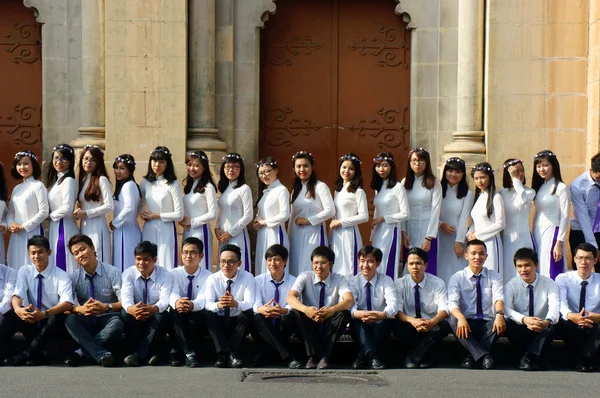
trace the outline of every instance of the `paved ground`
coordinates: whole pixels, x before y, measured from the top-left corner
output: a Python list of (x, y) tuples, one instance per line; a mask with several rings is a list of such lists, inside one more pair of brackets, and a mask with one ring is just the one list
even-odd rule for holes
[[(434, 369), (413, 371), (405, 370), (387, 370), (378, 373), (388, 385), (375, 387), (362, 384), (357, 385), (320, 383), (315, 382), (284, 384), (277, 382), (252, 382), (248, 376), (243, 382), (246, 371), (256, 372), (256, 369), (241, 370), (205, 368), (195, 369), (161, 367), (132, 369), (128, 368), (105, 369), (98, 367), (69, 368), (57, 366), (34, 368), (0, 368), (0, 397), (7, 397), (109, 397), (117, 396), (138, 397), (267, 397), (271, 398), (292, 397), (403, 397), (525, 397), (529, 398), (542, 397), (595, 396), (600, 386), (597, 374), (583, 374), (567, 371), (553, 371), (530, 373), (508, 370), (497, 370), (491, 371), (452, 369)], [(340, 371), (351, 376), (359, 376), (358, 372)], [(314, 371), (294, 372), (315, 375)], [(280, 369), (276, 372), (288, 373)]]

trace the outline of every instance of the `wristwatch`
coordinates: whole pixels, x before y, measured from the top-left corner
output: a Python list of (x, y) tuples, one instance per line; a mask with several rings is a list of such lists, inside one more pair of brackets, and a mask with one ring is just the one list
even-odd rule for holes
[(108, 303), (108, 311), (106, 312), (112, 312), (113, 310), (113, 305), (112, 303)]
[(504, 316), (504, 314), (505, 316), (504, 311), (496, 311), (496, 315), (500, 315)]
[(45, 314), (45, 318), (48, 319), (50, 318), (50, 314), (48, 310), (46, 310), (44, 314)]
[(552, 326), (553, 325), (553, 321), (550, 319), (546, 319), (546, 320), (549, 324), (549, 326)]

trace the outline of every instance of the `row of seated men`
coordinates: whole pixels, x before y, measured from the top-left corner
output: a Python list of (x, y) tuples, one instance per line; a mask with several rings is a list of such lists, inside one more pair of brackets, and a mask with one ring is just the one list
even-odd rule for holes
[[(216, 347), (216, 367), (241, 367), (240, 344), (249, 331), (262, 346), (261, 354), (271, 348), (290, 368), (329, 369), (334, 343), (348, 325), (360, 349), (352, 368), (383, 369), (382, 354), (388, 337), (393, 332), (410, 349), (404, 361), (406, 368), (425, 368), (433, 366), (433, 354), (438, 343), (451, 332), (467, 351), (461, 367), (491, 369), (495, 366), (490, 351), (498, 337), (505, 334), (522, 354), (519, 366), (523, 371), (543, 368), (540, 357), (544, 348), (557, 335), (563, 339), (576, 360), (575, 370), (585, 372), (593, 371), (600, 340), (600, 279), (593, 271), (597, 256), (596, 248), (586, 243), (577, 246), (575, 257), (577, 270), (562, 274), (554, 281), (536, 273), (538, 260), (534, 250), (523, 248), (515, 252), (514, 261), (518, 275), (503, 287), (499, 274), (483, 267), (487, 255), (485, 243), (476, 239), (468, 242), (465, 255), (469, 265), (451, 277), (447, 290), (443, 281), (427, 272), (427, 253), (419, 248), (410, 249), (406, 265), (409, 273), (395, 283), (387, 276), (377, 271), (382, 255), (379, 249), (366, 245), (360, 252), (360, 274), (348, 279), (331, 271), (335, 259), (332, 251), (324, 246), (316, 248), (311, 255), (313, 270), (294, 277), (286, 273), (287, 249), (277, 244), (266, 251), (268, 272), (255, 277), (240, 268), (240, 249), (234, 245), (224, 245), (220, 252), (220, 270), (213, 274), (199, 266), (203, 253), (203, 243), (194, 237), (184, 240), (181, 253), (183, 266), (169, 272), (156, 264), (157, 246), (144, 240), (135, 249), (136, 264), (122, 274), (112, 266), (98, 261), (92, 241), (86, 235), (75, 235), (68, 244), (80, 267), (70, 276), (48, 262), (50, 251), (47, 239), (42, 236), (31, 237), (27, 245), (33, 264), (22, 267), (17, 274), (10, 267), (0, 266), (0, 358), (6, 366), (46, 364), (45, 347), (63, 326), (81, 347), (64, 361), (73, 367), (85, 359), (113, 367), (117, 361), (108, 347), (124, 333), (131, 351), (123, 360), (128, 366), (155, 365), (161, 361), (160, 348), (167, 330), (174, 335), (176, 344), (169, 356), (170, 365), (200, 366), (195, 344), (206, 328)], [(18, 330), (24, 335), (28, 346), (20, 354), (5, 358), (7, 342)], [(304, 366), (289, 349), (289, 336), (299, 331), (305, 347), (307, 359)]]

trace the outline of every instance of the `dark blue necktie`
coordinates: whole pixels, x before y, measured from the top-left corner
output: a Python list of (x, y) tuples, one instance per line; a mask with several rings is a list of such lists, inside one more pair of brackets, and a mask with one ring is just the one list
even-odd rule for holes
[(534, 316), (534, 289), (533, 285), (529, 284), (528, 286), (529, 292), (529, 316), (532, 317)]
[[(44, 277), (40, 272), (37, 276), (38, 280), (37, 295), (36, 305), (38, 310), (42, 311), (42, 300), (43, 284), (42, 280)], [(37, 323), (38, 328), (40, 328), (41, 324), (39, 320)]]
[(420, 293), (420, 287), (418, 284), (414, 286), (414, 292), (415, 310), (415, 314), (416, 318), (422, 318), (421, 308)]
[[(283, 279), (282, 281), (278, 283), (273, 280), (271, 280), (271, 283), (275, 286), (274, 301), (278, 304), (279, 304), (280, 294), (279, 290), (279, 286), (284, 283)], [(272, 318), (272, 323), (273, 327), (275, 327), (277, 323), (278, 318)]]
[[(326, 287), (325, 283), (321, 281), (319, 283), (321, 287), (320, 288), (319, 305), (319, 309), (325, 306), (325, 287)], [(318, 330), (321, 337), (323, 336), (324, 332), (324, 326), (323, 322), (319, 322), (318, 325)]]
[(193, 288), (193, 280), (195, 276), (193, 275), (188, 275), (187, 277), (189, 280), (187, 290), (187, 297), (190, 301), (192, 300)]
[(143, 303), (147, 305), (148, 303), (148, 283), (150, 280), (150, 278), (143, 278), (142, 276), (142, 278), (144, 282), (143, 301)]
[[(225, 307), (224, 310), (224, 323), (226, 327), (229, 325), (230, 317), (230, 307)], [(226, 292), (230, 292), (231, 294), (231, 286), (233, 282), (233, 280), (229, 279), (227, 282)]]
[(95, 299), (95, 294), (93, 280), (96, 275), (96, 273), (95, 273), (92, 275), (86, 274), (85, 277), (89, 282), (89, 297), (93, 299)]
[(581, 312), (581, 310), (585, 308), (586, 294), (586, 287), (588, 283), (588, 281), (582, 281), (581, 284), (580, 296), (579, 305), (579, 312)]
[(366, 303), (367, 311), (372, 311), (372, 303), (371, 288), (371, 284), (368, 280), (365, 287), (366, 293)]
[(482, 274), (473, 276), (476, 278), (476, 295), (477, 293), (476, 302), (476, 317), (479, 321), (483, 319), (483, 314), (482, 295), (481, 284), (481, 280)]

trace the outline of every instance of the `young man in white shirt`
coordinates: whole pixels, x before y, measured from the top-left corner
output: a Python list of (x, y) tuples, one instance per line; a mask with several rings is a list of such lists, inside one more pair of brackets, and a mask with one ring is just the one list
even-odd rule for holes
[(446, 319), (449, 313), (446, 286), (442, 279), (425, 272), (428, 265), (428, 253), (418, 247), (412, 247), (408, 252), (406, 266), (409, 273), (396, 281), (399, 298), (399, 305), (398, 320), (396, 321), (395, 334), (407, 347), (412, 348), (407, 354), (405, 361), (405, 367), (410, 369), (421, 368), (429, 368), (435, 365), (432, 356), (434, 349), (441, 340), (452, 331)]
[(581, 243), (575, 249), (575, 262), (577, 266), (577, 271), (570, 271), (558, 275), (556, 279), (560, 297), (560, 310), (562, 317), (558, 329), (566, 344), (577, 356), (577, 363), (574, 369), (579, 372), (592, 372), (596, 366), (594, 361), (600, 345), (600, 275), (594, 272), (594, 267), (596, 263), (597, 251), (595, 247), (588, 243)]
[(513, 259), (517, 272), (517, 276), (507, 282), (504, 288), (505, 306), (507, 321), (507, 337), (523, 354), (519, 364), (519, 369), (526, 371), (540, 370), (540, 358), (543, 348), (552, 341), (553, 330), (559, 319), (559, 308), (560, 304), (558, 288), (555, 282), (550, 278), (537, 274), (538, 262), (537, 252), (529, 248), (520, 248), (514, 254)]
[(17, 283), (12, 300), (12, 305), (14, 312), (6, 312), (7, 317), (12, 317), (15, 322), (8, 322), (13, 326), (8, 332), (11, 336), (17, 331), (21, 331), (28, 343), (28, 347), (20, 354), (4, 361), (7, 366), (37, 365), (48, 362), (48, 358), (40, 354), (48, 343), (64, 326), (65, 312), (71, 310), (74, 302), (72, 291), (71, 279), (64, 271), (49, 262), (51, 251), (48, 239), (43, 236), (35, 235), (27, 241), (28, 253), (33, 265), (24, 265), (18, 270)]
[(180, 351), (184, 353), (186, 366), (192, 368), (200, 367), (195, 348), (205, 333), (205, 303), (204, 292), (207, 279), (212, 273), (199, 265), (204, 257), (204, 246), (202, 241), (195, 237), (188, 237), (182, 242), (181, 258), (183, 266), (175, 268), (170, 272), (173, 278), (173, 284), (170, 296), (170, 313), (176, 340), (174, 351), (170, 354), (170, 366), (180, 366)]
[(484, 370), (490, 370), (494, 368), (494, 362), (490, 354), (491, 347), (506, 330), (506, 325), (504, 317), (504, 300), (502, 280), (498, 273), (483, 266), (487, 258), (487, 248), (483, 241), (475, 239), (466, 243), (465, 257), (470, 265), (455, 273), (450, 279), (448, 285), (448, 307), (452, 316), (449, 320), (452, 329), (459, 342), (464, 346), (468, 353), (461, 365), (465, 369), (473, 369), (479, 362)]
[(292, 309), (287, 303), (286, 299), (289, 292), (296, 279), (286, 271), (288, 256), (288, 250), (282, 245), (276, 244), (269, 247), (265, 253), (265, 257), (268, 270), (255, 278), (256, 290), (255, 302), (253, 307), (254, 313), (254, 331), (252, 335), (259, 345), (258, 350), (259, 352), (255, 360), (254, 366), (262, 366), (269, 348), (277, 352), (290, 369), (297, 369), (301, 368), (301, 363), (296, 360), (288, 346), (287, 341), (296, 330), (296, 324), (292, 315)]
[(135, 267), (128, 267), (122, 275), (122, 303), (123, 307), (122, 316), (125, 326), (125, 333), (128, 340), (128, 347), (134, 351), (123, 360), (129, 366), (136, 367), (145, 363), (151, 366), (155, 366), (159, 364), (162, 352), (163, 341), (169, 321), (168, 315), (169, 298), (172, 287), (172, 277), (168, 270), (156, 263), (158, 250), (156, 244), (146, 241), (142, 241), (134, 248), (135, 260)]
[(329, 369), (329, 363), (334, 344), (348, 322), (350, 317), (348, 310), (354, 304), (354, 300), (345, 277), (332, 271), (335, 255), (331, 249), (325, 246), (318, 246), (311, 254), (311, 259), (313, 270), (304, 272), (299, 275), (288, 295), (287, 301), (293, 310), (300, 330), (304, 339), (308, 360), (305, 367), (309, 369)]
[(396, 288), (392, 279), (388, 276), (378, 271), (383, 255), (380, 249), (367, 245), (358, 252), (360, 273), (348, 280), (355, 301), (349, 312), (352, 316), (351, 327), (353, 338), (360, 343), (359, 353), (352, 366), (355, 369), (369, 368), (379, 370), (386, 368), (381, 360), (383, 351), (394, 323), (394, 318), (398, 310)]
[(244, 365), (240, 355), (240, 345), (246, 334), (253, 315), (252, 309), (255, 299), (255, 283), (252, 274), (240, 268), (241, 262), (241, 251), (238, 246), (231, 244), (226, 244), (221, 247), (220, 256), (220, 264), (221, 270), (207, 277), (205, 292), (206, 322), (209, 333), (214, 342), (218, 357), (215, 363), (215, 367), (223, 368), (224, 367), (240, 368)]

